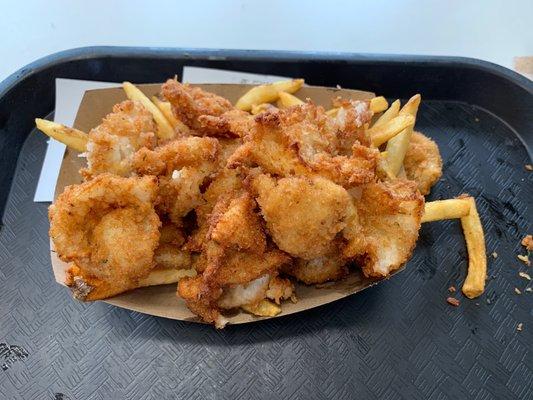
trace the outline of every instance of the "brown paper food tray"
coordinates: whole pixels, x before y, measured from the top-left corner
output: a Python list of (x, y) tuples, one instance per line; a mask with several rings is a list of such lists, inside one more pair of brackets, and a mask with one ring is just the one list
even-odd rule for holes
[[(146, 314), (180, 320), (202, 322), (186, 308), (184, 301), (176, 296), (176, 284), (135, 289), (103, 301), (109, 304)], [(294, 303), (287, 301), (282, 304), (282, 312), (274, 318), (299, 312), (338, 300), (381, 282), (365, 278), (357, 270), (343, 280), (326, 284), (319, 287), (296, 284), (296, 294), (299, 302)], [(124, 91), (119, 88), (86, 91), (77, 114), (74, 127), (86, 132), (100, 123), (102, 118), (111, 111), (113, 105), (126, 99)], [(374, 93), (354, 90), (306, 86), (298, 91), (297, 96), (302, 99), (310, 98), (316, 104), (329, 108), (332, 99), (338, 96), (348, 99), (369, 99), (374, 97)], [(67, 149), (61, 168), (55, 192), (55, 197), (62, 192), (65, 186), (82, 182), (78, 171), (85, 163), (85, 159), (78, 157), (78, 152)], [(229, 84), (203, 84), (197, 86), (225, 97), (233, 103), (252, 86), (248, 85)], [(68, 265), (60, 260), (52, 249), (51, 241), (51, 259), (54, 275), (57, 282), (64, 285), (65, 272)], [(266, 319), (242, 312), (227, 317), (230, 324), (241, 324)], [(137, 85), (149, 97), (158, 93), (160, 89), (160, 84)]]

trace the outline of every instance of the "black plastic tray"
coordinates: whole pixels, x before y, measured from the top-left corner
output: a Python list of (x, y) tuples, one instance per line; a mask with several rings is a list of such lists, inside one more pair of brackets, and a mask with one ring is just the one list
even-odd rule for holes
[[(515, 258), (522, 250), (519, 241), (532, 228), (533, 176), (523, 168), (530, 161), (533, 147), (533, 83), (516, 73), (483, 61), (459, 58), (309, 53), (95, 47), (73, 50), (53, 55), (29, 65), (0, 84), (0, 204), (3, 224), (0, 231), (0, 366), (0, 398), (59, 399), (157, 398), (310, 399), (328, 398), (485, 399), (524, 399), (533, 397), (533, 344), (532, 294), (524, 290), (529, 282), (518, 277), (518, 271), (533, 272)], [(459, 224), (452, 221), (424, 225), (417, 249), (405, 272), (374, 288), (329, 305), (295, 315), (216, 331), (210, 326), (168, 320), (119, 309), (103, 303), (83, 304), (72, 300), (68, 291), (54, 283), (49, 260), (47, 205), (32, 202), (46, 146), (44, 137), (33, 130), (33, 118), (53, 112), (55, 77), (110, 81), (159, 82), (180, 72), (185, 65), (302, 77), (310, 84), (371, 90), (391, 98), (405, 98), (419, 91), (424, 98), (416, 127), (438, 141), (445, 163), (443, 180), (432, 191), (430, 199), (447, 198), (466, 192), (476, 196), (485, 227), (488, 252), (497, 251), (498, 258), (489, 257), (489, 277), (486, 294), (475, 300), (462, 299), (458, 309), (445, 303), (450, 285), (460, 288), (466, 270), (466, 252)]]

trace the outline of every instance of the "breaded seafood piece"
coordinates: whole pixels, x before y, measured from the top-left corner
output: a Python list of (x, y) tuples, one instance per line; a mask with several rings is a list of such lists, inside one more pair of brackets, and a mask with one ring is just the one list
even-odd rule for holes
[(349, 223), (343, 234), (350, 240), (342, 252), (346, 259), (355, 260), (361, 267), (365, 276), (382, 278), (399, 268), (409, 259), (417, 241), (424, 207), (424, 199), (418, 190), (415, 182), (407, 180), (397, 180), (388, 182), (381, 182), (364, 185), (359, 198), (354, 198), (354, 203), (357, 210), (357, 217), (348, 219)]
[(259, 166), (266, 172), (271, 174), (280, 176), (301, 175), (313, 175), (312, 171), (298, 158), (298, 154), (295, 149), (291, 147), (290, 139), (285, 136), (280, 128), (280, 118), (279, 111), (267, 111), (254, 117), (254, 123), (251, 129), (243, 138), (243, 144), (228, 158), (228, 167), (233, 168), (241, 166), (252, 167)]
[(280, 304), (284, 300), (294, 298), (294, 285), (287, 279), (281, 278), (275, 273), (269, 273), (263, 275), (256, 279), (244, 284), (231, 285), (224, 288), (221, 296), (218, 300), (218, 306), (222, 309), (229, 309), (246, 306), (251, 306), (265, 299), (273, 300), (276, 304)]
[(341, 279), (347, 275), (349, 271), (346, 259), (342, 257), (340, 247), (336, 247), (330, 254), (312, 259), (310, 260), (298, 259), (292, 264), (282, 270), (287, 274), (306, 284), (318, 284), (330, 281), (335, 281)]
[[(220, 197), (234, 196), (234, 193), (241, 192), (243, 183), (237, 170), (224, 168), (217, 173), (203, 194), (203, 198), (205, 202), (195, 208), (196, 219), (198, 227), (193, 231), (185, 246), (186, 249), (192, 252), (201, 252), (210, 227), (209, 219), (212, 212)], [(199, 271), (203, 271), (205, 263), (202, 257), (194, 262), (195, 266)]]
[(168, 216), (172, 222), (179, 224), (185, 215), (204, 202), (201, 191), (202, 186), (205, 180), (216, 171), (219, 163), (218, 159), (220, 146), (216, 138), (186, 137), (177, 139), (153, 150), (141, 149), (135, 154), (134, 161), (135, 170), (140, 174), (150, 174), (159, 176), (159, 190), (156, 202), (156, 207), (159, 212)]
[(166, 83), (162, 85), (162, 95), (169, 101), (172, 106), (172, 110), (175, 116), (193, 130), (199, 130), (203, 127), (199, 121), (199, 117), (204, 115), (211, 116), (219, 116), (234, 108), (229, 100), (209, 92), (202, 90), (201, 88), (178, 82), (177, 80), (169, 79)]
[(408, 149), (404, 159), (404, 167), (407, 178), (416, 182), (419, 190), (424, 195), (429, 194), (432, 186), (439, 180), (442, 175), (442, 159), (437, 144), (431, 139), (419, 132), (413, 132), (410, 141)]
[(374, 179), (376, 165), (379, 153), (376, 149), (369, 147), (370, 141), (365, 132), (364, 125), (369, 122), (372, 115), (368, 107), (368, 102), (344, 102), (335, 118), (331, 118), (327, 115), (322, 107), (318, 107), (311, 103), (289, 108), (281, 112), (281, 129), (289, 140), (290, 146), (296, 148), (300, 159), (313, 171), (344, 187), (349, 187), (370, 182)]
[[(233, 308), (254, 303), (266, 298), (271, 278), (277, 275), (277, 271), (283, 265), (292, 261), (286, 254), (276, 249), (270, 250), (260, 255), (241, 251), (232, 250), (228, 252), (221, 251), (221, 247), (215, 244), (212, 252), (215, 256), (209, 258), (208, 265), (203, 274), (193, 278), (186, 278), (179, 281), (177, 294), (185, 300), (189, 308), (206, 322), (213, 323), (219, 328), (223, 327), (227, 321), (220, 313), (222, 308)], [(270, 297), (280, 300), (292, 296), (292, 287), (284, 282), (280, 285), (276, 282), (269, 293)]]
[(305, 177), (299, 176), (284, 178), (277, 180), (267, 175), (263, 174), (253, 178), (251, 185), (252, 189), (257, 195), (257, 200), (269, 232), (273, 240), (279, 248), (293, 256), (309, 260), (328, 254), (334, 245), (333, 241), (335, 237), (346, 225), (347, 210), (351, 203), (350, 195), (344, 188), (322, 177)]
[(264, 252), (266, 248), (266, 237), (263, 231), (262, 222), (260, 217), (256, 211), (257, 205), (255, 201), (249, 193), (245, 192), (239, 196), (234, 198), (225, 198), (216, 205), (212, 211), (210, 224), (211, 228), (207, 235), (213, 240), (227, 248), (234, 248), (260, 254)]
[(209, 115), (202, 115), (198, 117), (199, 126), (198, 131), (201, 135), (221, 137), (242, 137), (248, 132), (253, 122), (253, 118), (249, 113), (236, 109), (228, 111), (219, 116)]
[(86, 154), (88, 166), (80, 171), (85, 179), (90, 179), (102, 173), (108, 172), (121, 176), (130, 176), (133, 171), (132, 159), (136, 151), (142, 148), (150, 149), (156, 146), (157, 138), (155, 133), (157, 128), (151, 114), (139, 102), (127, 100), (114, 106), (113, 111), (104, 118), (101, 124), (90, 130)]
[[(228, 159), (228, 166), (259, 166), (268, 173), (285, 177), (291, 175), (321, 175), (344, 187), (350, 187), (373, 181), (379, 153), (377, 149), (360, 144), (365, 137), (364, 123), (367, 113), (363, 112), (359, 118), (353, 117), (351, 123), (346, 123), (349, 113), (343, 110), (338, 117), (339, 121), (328, 116), (322, 107), (318, 107), (311, 103), (307, 103), (281, 110), (267, 111), (255, 116), (247, 134), (243, 138), (244, 144)], [(360, 108), (369, 107), (363, 101)]]
[(338, 108), (336, 115), (332, 118), (334, 126), (337, 132), (338, 143), (337, 147), (341, 153), (348, 154), (356, 142), (368, 147), (371, 143), (371, 137), (367, 132), (366, 127), (370, 121), (373, 115), (368, 101), (352, 100), (348, 100), (337, 98), (332, 102), (333, 106)]
[(141, 175), (161, 175), (170, 176), (175, 170), (179, 170), (184, 167), (204, 167), (213, 168), (220, 150), (220, 146), (218, 140), (214, 138), (190, 136), (176, 139), (152, 150), (145, 148), (138, 151), (135, 155), (133, 161), (133, 166), (136, 172)]
[(83, 300), (94, 300), (109, 297), (135, 287), (139, 279), (147, 276), (155, 265), (154, 253), (159, 243), (161, 222), (152, 205), (157, 191), (157, 179), (152, 176), (125, 178), (106, 173), (82, 184), (67, 187), (49, 209), (50, 233), (56, 253), (62, 261), (74, 263), (69, 279), (75, 296)]
[(202, 274), (198, 277), (179, 281), (178, 294), (186, 300), (190, 309), (200, 315), (205, 321), (222, 325), (219, 308), (232, 308), (257, 302), (265, 298), (271, 277), (276, 275), (281, 266), (291, 261), (289, 256), (277, 249), (267, 247), (261, 221), (256, 211), (255, 201), (246, 191), (227, 196), (220, 196), (207, 220), (209, 227), (202, 243), (202, 253), (197, 257), (201, 267), (196, 267)]

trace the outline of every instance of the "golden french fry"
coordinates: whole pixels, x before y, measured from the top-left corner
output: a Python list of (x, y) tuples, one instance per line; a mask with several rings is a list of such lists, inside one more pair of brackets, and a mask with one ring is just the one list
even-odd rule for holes
[(281, 92), (277, 95), (279, 95), (279, 100), (278, 98), (277, 104), (279, 108), (288, 108), (292, 106), (304, 104), (304, 101), (289, 93), (285, 92)]
[(278, 93), (281, 92), (294, 93), (300, 89), (303, 85), (304, 83), (304, 79), (291, 79), (293, 80), (279, 81), (275, 82), (270, 85), (274, 86), (277, 89)]
[(407, 177), (404, 166), (402, 165), (399, 172), (395, 175), (398, 178), (403, 179), (407, 179)]
[(282, 92), (293, 93), (300, 89), (304, 82), (304, 79), (293, 79), (295, 80), (280, 81), (269, 84), (261, 85), (253, 87), (240, 98), (236, 103), (235, 107), (241, 110), (247, 111), (251, 110), (252, 106), (264, 103), (269, 103), (275, 101), (279, 98), (279, 93)]
[[(414, 123), (407, 127), (398, 135), (388, 141), (386, 150), (389, 152), (388, 163), (390, 171), (394, 174), (397, 175), (403, 165), (403, 161), (409, 145), (411, 135), (413, 131)], [(417, 111), (422, 97), (418, 94), (410, 99), (401, 109), (398, 116), (411, 116), (416, 119)]]
[(400, 101), (396, 99), (391, 105), (384, 114), (379, 117), (372, 126), (371, 129), (377, 129), (382, 127), (392, 119), (396, 117), (397, 116), (400, 109)]
[(177, 130), (185, 134), (190, 131), (187, 125), (186, 125), (173, 115), (171, 104), (168, 102), (160, 100), (157, 96), (152, 96), (151, 100), (162, 113), (169, 122), (174, 130), (178, 129)]
[(271, 109), (275, 109), (276, 107), (269, 103), (262, 103), (258, 105), (253, 105), (251, 111), (250, 111), (252, 115), (256, 115), (264, 111)]
[[(398, 116), (389, 121), (389, 122), (376, 130), (372, 129), (368, 129), (371, 136), (373, 146), (377, 147), (386, 142), (389, 141), (397, 135), (404, 131), (407, 128), (414, 125), (415, 121), (415, 117), (411, 115), (398, 115)], [(391, 158), (390, 157), (390, 151), (391, 150), (387, 149), (387, 159)]]
[(123, 82), (123, 88), (129, 100), (139, 101), (152, 115), (155, 121), (158, 128), (157, 134), (159, 138), (164, 139), (170, 139), (174, 137), (176, 133), (170, 123), (165, 117), (158, 107), (153, 103), (150, 100), (144, 93), (130, 82)]
[(421, 100), (421, 95), (419, 94), (415, 94), (417, 95), (412, 96), (408, 101), (401, 109), (399, 113), (401, 115), (412, 115), (416, 117), (417, 113)]
[(461, 223), (464, 234), (468, 252), (469, 263), (467, 276), (462, 288), (464, 295), (471, 299), (480, 296), (484, 290), (487, 273), (487, 264), (485, 242), (483, 229), (476, 206), (474, 197), (466, 196), (461, 198), (470, 202), (470, 210), (469, 214), (461, 218)]
[(370, 109), (374, 114), (377, 113), (385, 111), (388, 107), (388, 103), (386, 99), (382, 96), (378, 96), (380, 97), (375, 97), (370, 100)]
[(281, 311), (281, 307), (272, 302), (268, 300), (264, 299), (257, 303), (252, 305), (247, 305), (240, 307), (245, 311), (257, 316), (266, 317), (272, 317), (278, 315)]
[(460, 218), (467, 216), (470, 212), (471, 204), (468, 199), (449, 199), (445, 200), (439, 200), (425, 203), (424, 214), (422, 218), (422, 223), (441, 220)]
[(383, 152), (378, 160), (377, 165), (377, 170), (380, 176), (381, 176), (385, 175), (388, 180), (394, 180), (396, 177), (388, 170), (388, 166), (386, 162), (386, 154), (385, 156), (382, 154), (386, 152)]
[(187, 269), (164, 269), (155, 268), (148, 276), (144, 278), (139, 281), (139, 286), (141, 287), (162, 285), (176, 283), (181, 279), (185, 277), (193, 277), (197, 274), (195, 268)]
[(48, 136), (55, 139), (69, 147), (80, 152), (85, 152), (86, 150), (88, 139), (88, 135), (85, 133), (76, 129), (68, 127), (64, 125), (56, 123), (52, 121), (36, 118), (35, 121), (36, 127)]

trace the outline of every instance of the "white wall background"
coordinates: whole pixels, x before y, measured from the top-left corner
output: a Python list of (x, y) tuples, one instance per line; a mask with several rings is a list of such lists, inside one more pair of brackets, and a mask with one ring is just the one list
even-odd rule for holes
[(511, 67), (514, 56), (533, 55), (533, 0), (383, 0), (323, 1), (267, 0), (254, 1), (234, 0), (141, 1), (129, 0), (0, 0), (0, 80), (28, 63), (48, 54), (75, 47), (94, 45), (153, 46), (248, 49), (311, 50), (381, 53), (448, 55), (475, 57)]

